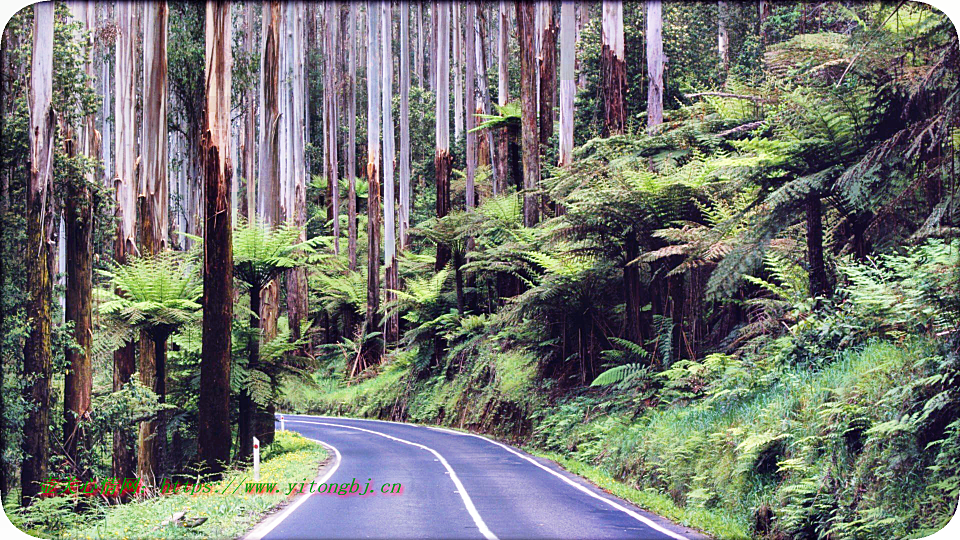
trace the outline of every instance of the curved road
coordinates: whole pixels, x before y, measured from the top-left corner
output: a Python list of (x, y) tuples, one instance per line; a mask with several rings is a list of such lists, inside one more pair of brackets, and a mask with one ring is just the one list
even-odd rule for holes
[[(697, 532), (675, 524), (606, 493), (554, 464), (484, 437), (437, 428), (389, 422), (331, 417), (285, 415), (285, 427), (325, 444), (334, 455), (318, 479), (288, 479), (309, 483), (356, 482), (365, 496), (318, 493), (301, 495), (280, 512), (269, 517), (248, 534), (245, 540), (279, 540), (297, 538), (442, 538), (446, 539), (613, 538), (696, 540), (706, 538)], [(393, 484), (402, 484), (401, 493), (383, 493), (398, 490)], [(287, 492), (286, 484), (277, 487)]]

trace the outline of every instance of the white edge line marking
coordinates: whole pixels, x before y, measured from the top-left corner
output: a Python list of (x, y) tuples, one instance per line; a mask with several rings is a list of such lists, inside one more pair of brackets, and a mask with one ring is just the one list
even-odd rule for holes
[(651, 528), (659, 532), (677, 540), (690, 540), (684, 536), (661, 526), (651, 520), (620, 504), (598, 495), (584, 486), (573, 481), (561, 474), (501, 443), (476, 434), (468, 433), (467, 435), (481, 439), (498, 446), (544, 470), (586, 494), (609, 505), (614, 508), (623, 512)]
[[(313, 493), (302, 493), (297, 500), (279, 513), (258, 525), (243, 538), (243, 540), (260, 540), (267, 535), (309, 498)], [(314, 481), (319, 484), (323, 484), (336, 472), (340, 465), (342, 457), (338, 449), (332, 445), (325, 442), (314, 439), (307, 438), (307, 439), (318, 443), (333, 450), (335, 454), (335, 461), (332, 467), (321, 477), (319, 477)]]
[[(488, 540), (498, 540), (497, 536), (490, 530), (481, 517), (478, 511), (474, 505), (468, 493), (460, 480), (454, 470), (440, 453), (433, 449), (424, 445), (375, 431), (348, 425), (321, 422), (298, 420), (292, 420), (287, 422), (304, 423), (351, 429), (378, 435), (399, 442), (420, 448), (426, 450), (434, 455), (447, 470), (468, 512), (481, 533)], [(246, 539), (249, 540), (259, 540), (257, 539)]]
[[(555, 476), (584, 493), (609, 505), (614, 508), (623, 512), (653, 529), (677, 540), (691, 540), (685, 536), (660, 526), (651, 520), (624, 506), (599, 495), (559, 473), (526, 456), (503, 444), (483, 436), (472, 433), (455, 431), (441, 427), (425, 426), (400, 422), (346, 417), (320, 417), (305, 415), (300, 415), (309, 418), (325, 418), (387, 423), (423, 427), (456, 435), (476, 437), (498, 446), (512, 453)], [(342, 427), (348, 427), (339, 424), (335, 425)], [(354, 427), (353, 429), (363, 429)]]

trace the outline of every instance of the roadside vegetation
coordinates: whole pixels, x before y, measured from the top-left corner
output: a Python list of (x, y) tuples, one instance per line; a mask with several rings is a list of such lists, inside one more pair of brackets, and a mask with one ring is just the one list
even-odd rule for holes
[[(45, 538), (118, 539), (145, 538), (236, 538), (247, 532), (265, 515), (289, 498), (286, 492), (258, 494), (246, 493), (244, 484), (253, 480), (252, 466), (228, 471), (222, 479), (209, 482), (210, 492), (165, 494), (151, 497), (137, 497), (124, 505), (109, 505), (95, 497), (54, 497), (42, 499), (21, 515), (11, 514), (14, 525), (29, 534)], [(274, 443), (263, 450), (259, 482), (276, 482), (278, 486), (286, 486), (287, 482), (313, 479), (327, 454), (321, 446), (293, 432), (278, 431)], [(191, 477), (176, 477), (174, 481), (193, 484), (206, 481), (203, 475)], [(79, 503), (90, 507), (83, 514), (73, 510)]]

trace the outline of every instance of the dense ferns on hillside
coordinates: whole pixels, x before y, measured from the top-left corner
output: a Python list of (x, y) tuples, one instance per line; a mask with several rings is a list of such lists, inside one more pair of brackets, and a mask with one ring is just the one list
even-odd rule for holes
[[(516, 195), (485, 199), (477, 211), (426, 221), (414, 231), (425, 252), (407, 252), (400, 261), (403, 290), (385, 310), (400, 312), (402, 337), (383, 366), (359, 374), (353, 367), (357, 346), (351, 342), (326, 346), (315, 388), (287, 387), (282, 406), (301, 410), (348, 413), (450, 425), (490, 432), (591, 464), (637, 488), (667, 493), (680, 519), (723, 535), (830, 537), (897, 536), (935, 530), (951, 517), (960, 489), (960, 378), (960, 200), (956, 176), (960, 146), (957, 37), (946, 18), (927, 16), (907, 20), (899, 32), (878, 31), (858, 38), (829, 33), (801, 35), (767, 49), (762, 81), (754, 86), (730, 81), (725, 95), (699, 95), (670, 112), (658, 133), (589, 140), (577, 150), (572, 167), (550, 170), (541, 192), (545, 221), (535, 228), (523, 228), (521, 201)], [(316, 271), (326, 321), (356, 321), (362, 309), (362, 277), (333, 264)], [(433, 274), (429, 245), (444, 244), (455, 254), (447, 268)]]

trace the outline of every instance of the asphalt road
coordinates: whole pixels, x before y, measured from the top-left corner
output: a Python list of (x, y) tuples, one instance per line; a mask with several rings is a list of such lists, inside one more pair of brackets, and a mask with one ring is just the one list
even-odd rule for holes
[[(279, 540), (297, 538), (413, 538), (476, 539), (585, 538), (594, 539), (625, 538), (693, 540), (706, 538), (697, 532), (674, 524), (604, 492), (553, 463), (484, 437), (436, 428), (388, 422), (328, 417), (285, 415), (285, 427), (324, 444), (335, 454), (317, 479), (289, 479), (293, 481), (317, 481), (315, 485), (356, 481), (363, 496), (320, 493), (299, 495), (284, 509), (265, 520), (246, 536), (246, 540)], [(401, 493), (382, 493), (399, 490), (393, 484), (402, 485)]]

